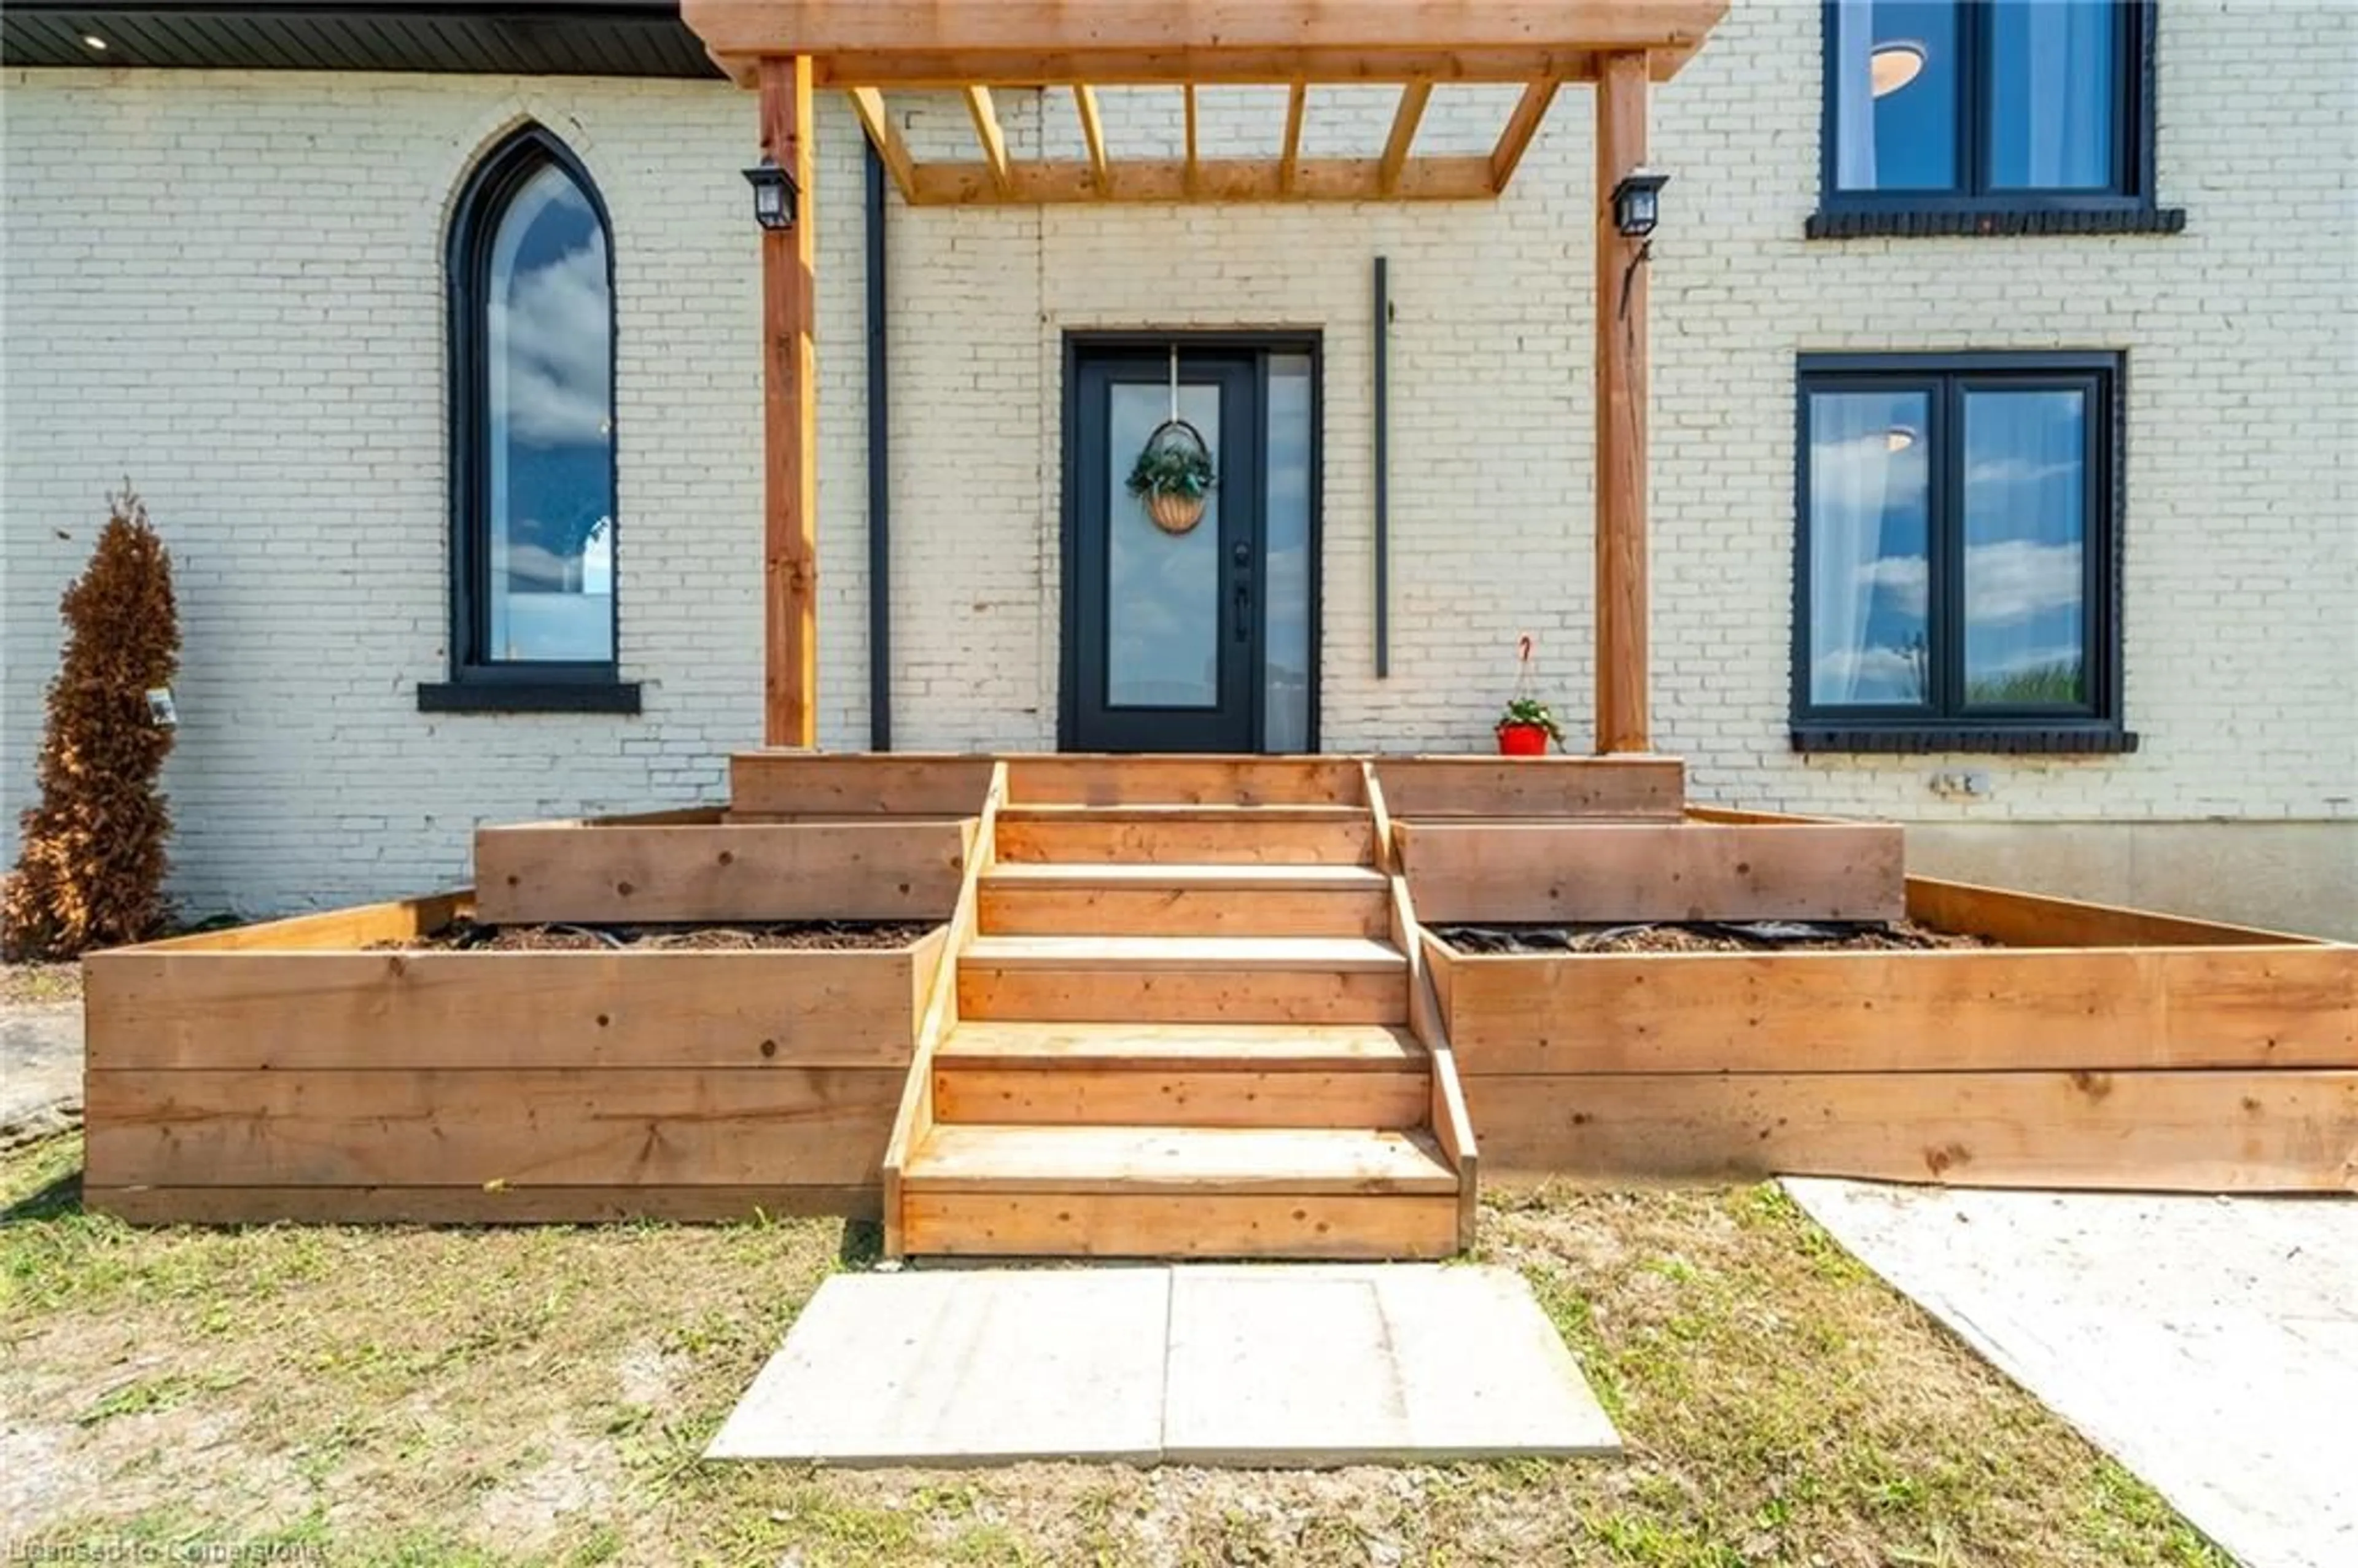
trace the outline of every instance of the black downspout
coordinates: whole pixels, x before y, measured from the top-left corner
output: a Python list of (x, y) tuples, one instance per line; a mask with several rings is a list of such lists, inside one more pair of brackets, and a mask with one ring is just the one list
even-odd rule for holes
[(1375, 674), (1379, 679), (1389, 677), (1389, 330), (1390, 317), (1388, 257), (1374, 258), (1374, 465)]
[(890, 488), (889, 380), (885, 167), (874, 145), (865, 141), (865, 246), (867, 352), (868, 563), (870, 696), (870, 749), (877, 752), (892, 751), (891, 659)]

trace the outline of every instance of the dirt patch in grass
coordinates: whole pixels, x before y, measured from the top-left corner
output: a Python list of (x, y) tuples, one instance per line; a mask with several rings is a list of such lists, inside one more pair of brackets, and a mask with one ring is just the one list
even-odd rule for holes
[(1034, 1465), (991, 1472), (818, 1472), (775, 1465), (705, 1466), (696, 1456), (821, 1279), (873, 1260), (873, 1227), (825, 1220), (719, 1227), (135, 1229), (81, 1213), (72, 1185), (79, 1147), (66, 1139), (0, 1161), (1, 1458), (11, 1541), (48, 1547), (120, 1540), (300, 1546), (336, 1564), (1039, 1563), (1350, 1565), (1422, 1563), (1836, 1568), (2230, 1568), (2172, 1512), (1848, 1258), (1776, 1189), (1522, 1196), (1485, 1208), (1484, 1254), (1529, 1276), (1628, 1437), (1629, 1460), (1282, 1473)]
[(80, 963), (0, 963), (0, 1006), (54, 1004), (77, 1000), (83, 995)]
[(488, 925), (463, 919), (421, 938), (373, 945), (373, 949), (441, 949), (505, 951), (591, 951), (606, 949), (751, 950), (754, 949), (878, 950), (903, 947), (931, 933), (940, 923), (826, 921), (730, 925)]
[(1437, 925), (1429, 928), (1455, 951), (1475, 956), (1504, 955), (1876, 951), (1984, 948), (1997, 946), (1985, 937), (1939, 931), (1905, 920), (1894, 923), (1767, 922), (1559, 925), (1508, 924)]

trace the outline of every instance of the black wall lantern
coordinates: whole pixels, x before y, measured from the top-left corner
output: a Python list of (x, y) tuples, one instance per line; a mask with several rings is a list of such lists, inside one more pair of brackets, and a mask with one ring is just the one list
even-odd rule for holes
[(1614, 216), (1618, 232), (1627, 238), (1642, 239), (1651, 234), (1659, 222), (1660, 191), (1670, 178), (1639, 166), (1622, 178), (1613, 191)]
[(792, 231), (797, 220), (799, 190), (791, 175), (770, 157), (765, 157), (760, 164), (742, 172), (753, 189), (756, 222), (766, 232)]

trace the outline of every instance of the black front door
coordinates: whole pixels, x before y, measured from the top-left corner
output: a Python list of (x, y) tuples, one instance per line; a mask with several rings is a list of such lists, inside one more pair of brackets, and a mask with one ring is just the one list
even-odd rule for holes
[(1260, 358), (1249, 352), (1182, 351), (1176, 362), (1176, 411), (1209, 446), (1217, 478), (1200, 519), (1182, 533), (1162, 527), (1127, 487), (1134, 460), (1173, 412), (1174, 362), (1167, 351), (1084, 351), (1076, 358), (1066, 518), (1070, 533), (1065, 604), (1065, 745), (1076, 751), (1246, 752), (1262, 749), (1259, 709), (1265, 679), (1264, 618), (1259, 606), (1264, 575), (1262, 376)]

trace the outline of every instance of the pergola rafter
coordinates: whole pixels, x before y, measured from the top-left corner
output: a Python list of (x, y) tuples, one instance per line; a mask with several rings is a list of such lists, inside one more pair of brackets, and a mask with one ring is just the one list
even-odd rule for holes
[[(1565, 84), (1595, 86), (1596, 734), (1600, 752), (1648, 749), (1646, 493), (1647, 317), (1644, 235), (1616, 223), (1614, 191), (1645, 159), (1650, 82), (1669, 78), (1701, 47), (1730, 0), (683, 0), (682, 15), (730, 79), (761, 91), (764, 150), (791, 173), (808, 208), (811, 96), (819, 90), (843, 90), (903, 199), (914, 207), (1101, 202), (1468, 201), (1493, 200), (1508, 188)], [(765, 738), (772, 746), (810, 746), (816, 741), (814, 436), (809, 225), (763, 240), (767, 403)], [(1288, 90), (1281, 153), (1272, 158), (1204, 157), (1197, 90), (1206, 85), (1271, 85)], [(1397, 85), (1401, 93), (1385, 144), (1367, 157), (1305, 157), (1302, 149), (1312, 87)], [(1436, 85), (1511, 83), (1523, 92), (1487, 155), (1414, 157), (1414, 144)], [(1182, 89), (1184, 140), (1179, 157), (1122, 159), (1109, 148), (1097, 92), (1106, 87), (1159, 85)], [(1007, 86), (1071, 90), (1087, 154), (1079, 159), (1020, 159), (1011, 155), (991, 92)], [(887, 91), (950, 90), (963, 94), (981, 149), (979, 161), (917, 161), (888, 113)]]
[(1076, 84), (1073, 89), (1076, 110), (1087, 150), (1093, 178), (1101, 189), (1109, 183), (1109, 163), (1100, 114), (1094, 89), (1087, 84)]
[(1553, 95), (1555, 82), (1531, 83), (1491, 158), (1460, 156), (1413, 157), (1411, 152), (1435, 84), (1419, 80), (1403, 84), (1389, 135), (1377, 157), (1303, 159), (1301, 146), (1310, 103), (1307, 82), (1290, 85), (1282, 151), (1277, 157), (1206, 157), (1201, 150), (1200, 103), (1195, 85), (1183, 84), (1181, 156), (1117, 159), (1109, 155), (1096, 84), (1070, 83), (1087, 151), (1087, 159), (1016, 159), (1009, 152), (989, 86), (969, 82), (962, 91), (982, 152), (981, 160), (915, 160), (887, 113), (882, 90), (865, 85), (844, 90), (904, 199), (914, 206), (1033, 205), (1098, 201), (1234, 203), (1279, 201), (1479, 200), (1500, 195)]

